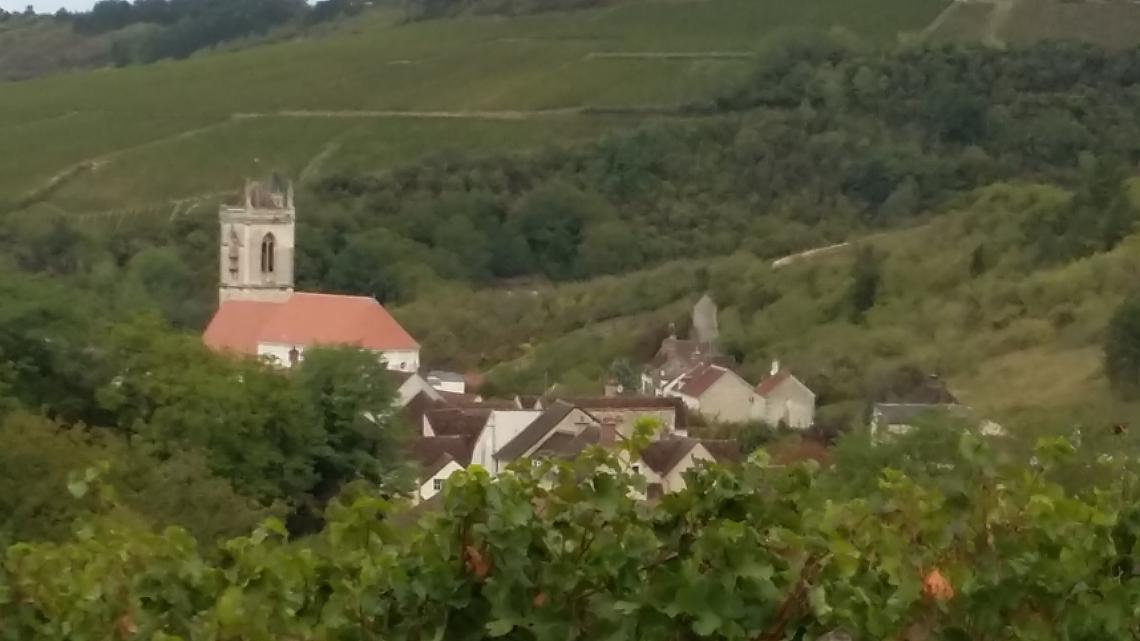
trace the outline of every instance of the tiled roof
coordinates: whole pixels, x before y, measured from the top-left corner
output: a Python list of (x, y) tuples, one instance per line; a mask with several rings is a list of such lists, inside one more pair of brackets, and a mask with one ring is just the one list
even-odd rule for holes
[(698, 441), (718, 462), (725, 463), (738, 462), (743, 459), (739, 444), (735, 439), (698, 439)]
[(647, 364), (647, 368), (655, 375), (663, 375), (663, 379), (670, 380), (700, 364), (711, 362), (716, 356), (715, 346), (707, 343), (670, 337), (665, 339), (654, 358)]
[(696, 439), (686, 438), (672, 438), (654, 441), (642, 450), (641, 459), (651, 468), (660, 475), (668, 474), (697, 444)]
[(562, 399), (581, 408), (589, 410), (594, 409), (669, 409), (683, 406), (683, 402), (678, 399), (671, 397), (629, 396), (615, 396), (611, 397), (569, 397)]
[(575, 409), (574, 405), (561, 401), (555, 401), (528, 426), (495, 453), (495, 458), (501, 461), (512, 461), (522, 456), (552, 430)]
[[(473, 440), (465, 436), (459, 435), (448, 435), (446, 436), (421, 437), (413, 439), (409, 444), (410, 454), (422, 468), (430, 469), (438, 464), (441, 459), (454, 460), (464, 467), (471, 463)], [(441, 469), (441, 464), (433, 473)]]
[(673, 410), (675, 415), (674, 420), (674, 429), (685, 430), (687, 422), (687, 411), (682, 399), (670, 396), (666, 397), (634, 396), (616, 396), (614, 397), (585, 397), (567, 398), (561, 399), (588, 411), (627, 411), (635, 414), (637, 410), (653, 411), (666, 410)]
[(699, 397), (724, 376), (730, 374), (730, 369), (716, 365), (706, 364), (700, 366), (685, 374), (682, 382), (677, 391), (691, 397)]
[(791, 377), (791, 372), (786, 369), (780, 369), (773, 375), (768, 376), (757, 385), (755, 390), (758, 395), (766, 397), (769, 394), (784, 381)]
[(424, 391), (420, 391), (408, 401), (403, 410), (405, 416), (417, 433), (422, 432), (423, 420), (426, 413), (430, 410), (445, 406), (439, 401), (433, 400), (428, 393)]
[(600, 442), (601, 430), (597, 425), (590, 425), (577, 435), (565, 433), (557, 433), (550, 436), (533, 452), (532, 457), (545, 456), (561, 458), (574, 458), (591, 445), (596, 445)]
[(641, 453), (641, 459), (651, 468), (660, 475), (665, 475), (672, 471), (681, 460), (699, 444), (703, 446), (717, 462), (735, 462), (741, 460), (738, 444), (733, 440), (722, 440), (683, 438), (669, 438), (651, 442)]
[(283, 302), (226, 301), (221, 304), (204, 333), (204, 341), (210, 348), (256, 355), (259, 342), (304, 346), (325, 345), (354, 345), (373, 350), (417, 349), (419, 345), (376, 300), (368, 297), (296, 292)]
[(443, 407), (445, 408), (430, 409), (425, 414), (425, 418), (429, 422), (434, 433), (438, 436), (445, 436), (450, 435), (477, 438), (486, 424), (491, 413), (491, 409), (477, 408), (459, 408)]

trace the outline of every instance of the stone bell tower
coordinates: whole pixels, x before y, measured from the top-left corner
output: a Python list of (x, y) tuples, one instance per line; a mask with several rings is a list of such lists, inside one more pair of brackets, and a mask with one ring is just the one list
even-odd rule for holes
[(220, 209), (220, 277), (219, 302), (234, 300), (269, 302), (283, 302), (292, 295), (294, 287), (295, 210), (292, 184), (275, 174), (267, 182), (247, 181), (244, 189), (242, 202), (236, 206), (224, 204)]

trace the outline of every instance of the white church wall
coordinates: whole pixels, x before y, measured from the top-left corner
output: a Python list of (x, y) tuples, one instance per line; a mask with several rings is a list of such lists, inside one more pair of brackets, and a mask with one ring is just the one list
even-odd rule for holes
[(382, 358), (386, 361), (388, 369), (400, 371), (417, 371), (420, 366), (420, 356), (418, 348), (413, 350), (390, 350), (382, 352)]
[[(303, 360), (306, 346), (302, 345), (263, 342), (258, 344), (258, 356), (265, 358), (280, 366), (290, 367), (290, 351), (296, 349), (298, 353), (298, 361)], [(393, 350), (378, 353), (378, 356), (384, 360), (388, 369), (403, 371), (416, 371), (419, 367), (419, 350)]]

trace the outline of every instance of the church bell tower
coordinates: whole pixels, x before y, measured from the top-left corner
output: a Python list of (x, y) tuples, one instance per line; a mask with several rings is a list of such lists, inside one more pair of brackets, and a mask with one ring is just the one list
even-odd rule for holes
[(295, 208), (292, 184), (275, 174), (267, 182), (246, 181), (242, 201), (238, 206), (224, 205), (220, 208), (220, 278), (219, 301), (236, 300), (270, 302), (283, 302), (292, 295), (294, 287)]

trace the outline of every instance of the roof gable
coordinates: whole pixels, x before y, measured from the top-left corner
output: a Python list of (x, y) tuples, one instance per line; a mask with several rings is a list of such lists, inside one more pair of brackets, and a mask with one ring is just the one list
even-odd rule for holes
[(488, 421), (492, 410), (479, 408), (447, 408), (431, 409), (424, 413), (424, 418), (431, 427), (432, 432), (438, 436), (463, 436), (473, 439), (478, 438)]
[(769, 376), (764, 379), (756, 386), (755, 390), (757, 394), (763, 397), (767, 397), (786, 383), (794, 384), (805, 391), (814, 398), (815, 393), (790, 372), (792, 371), (785, 369), (780, 369), (773, 375)]
[(501, 461), (510, 461), (521, 457), (527, 454), (576, 409), (589, 417), (589, 414), (573, 405), (562, 401), (555, 401), (515, 437), (495, 453), (495, 458)]
[[(712, 364), (705, 364), (697, 367), (682, 376), (676, 389), (680, 393), (694, 398), (699, 397), (726, 376), (731, 376), (739, 379), (735, 372), (723, 366)], [(743, 386), (751, 388), (748, 383), (740, 379)]]
[(697, 444), (697, 440), (690, 438), (674, 438), (655, 441), (644, 448), (640, 454), (642, 461), (662, 477), (669, 474), (676, 466)]
[(702, 450), (716, 462), (737, 462), (741, 458), (737, 442), (733, 440), (698, 439), (685, 437), (664, 439), (652, 442), (641, 452), (641, 459), (660, 476), (665, 476), (672, 472), (683, 459), (692, 452)]

